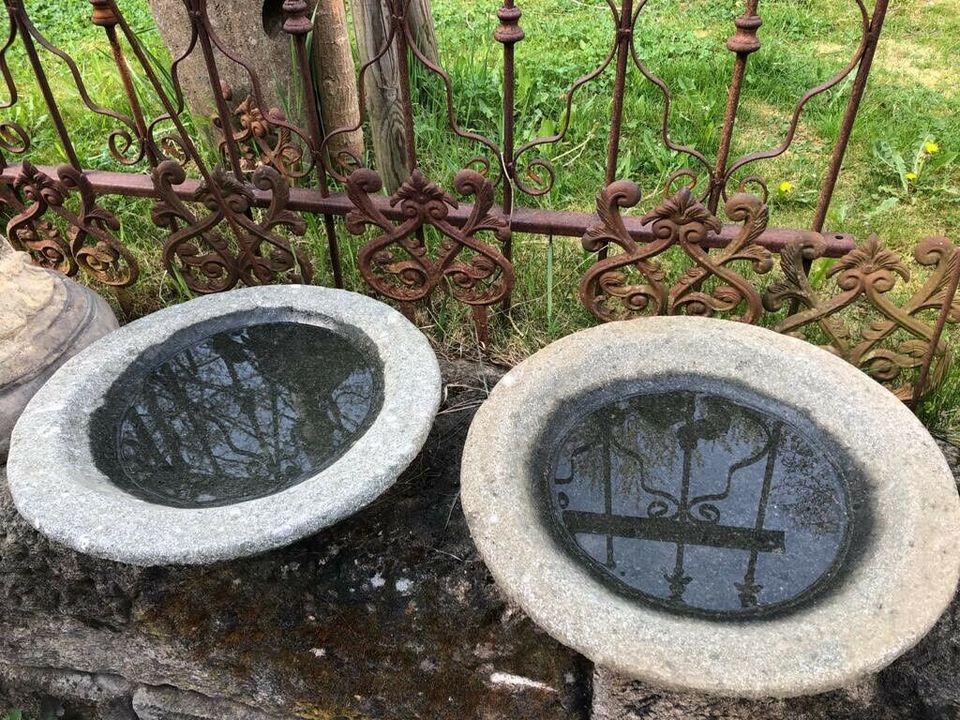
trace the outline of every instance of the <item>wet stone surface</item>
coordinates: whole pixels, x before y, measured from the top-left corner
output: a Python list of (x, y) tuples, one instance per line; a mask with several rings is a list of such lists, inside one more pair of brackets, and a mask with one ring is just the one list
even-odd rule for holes
[[(19, 707), (35, 718), (41, 706), (58, 708), (64, 720), (123, 720), (215, 718), (219, 720), (410, 720), (414, 718), (478, 720), (570, 720), (591, 717), (597, 720), (955, 720), (960, 717), (960, 612), (956, 601), (921, 645), (880, 674), (843, 691), (792, 700), (744, 701), (663, 692), (597, 669), (590, 699), (591, 671), (586, 662), (542, 633), (498, 591), (471, 542), (457, 498), (460, 454), (473, 411), (500, 375), (484, 366), (445, 364), (446, 402), (422, 455), (389, 493), (356, 516), (285, 549), (214, 566), (143, 569), (95, 559), (55, 545), (30, 528), (13, 509), (0, 468), (0, 708)], [(960, 451), (944, 443), (952, 469), (960, 477)]]
[(306, 324), (278, 322), (222, 331), (192, 344), (144, 371), (139, 364), (117, 381), (94, 418), (93, 452), (98, 468), (119, 487), (148, 502), (181, 507), (209, 507), (251, 500), (284, 490), (322, 471), (344, 454), (367, 429), (382, 405), (382, 382), (377, 362), (342, 336), (330, 330)]
[(836, 578), (848, 549), (853, 521), (849, 476), (835, 460), (828, 440), (812, 427), (799, 427), (784, 419), (774, 403), (743, 396), (722, 397), (708, 392), (677, 389), (672, 391), (640, 394), (600, 406), (585, 398), (580, 415), (561, 433), (545, 483), (549, 517), (559, 542), (589, 567), (602, 582), (641, 601), (675, 612), (718, 618), (747, 617), (787, 611), (810, 601)]
[[(99, 719), (80, 690), (62, 691), (62, 677), (83, 675), (85, 684), (101, 685), (102, 676), (121, 678), (139, 698), (146, 688), (178, 695), (147, 717), (334, 720), (410, 720), (414, 718), (462, 718), (466, 720), (571, 720), (589, 717), (589, 668), (582, 658), (550, 638), (503, 598), (472, 544), (458, 500), (460, 453), (473, 412), (500, 375), (484, 365), (443, 366), (447, 388), (445, 405), (420, 456), (389, 492), (358, 514), (289, 547), (250, 558), (200, 567), (137, 568), (89, 558), (52, 543), (30, 528), (13, 510), (0, 469), (0, 707), (36, 708), (36, 698), (49, 691), (61, 698), (66, 718)], [(219, 712), (179, 710), (192, 697), (198, 706), (220, 708)]]

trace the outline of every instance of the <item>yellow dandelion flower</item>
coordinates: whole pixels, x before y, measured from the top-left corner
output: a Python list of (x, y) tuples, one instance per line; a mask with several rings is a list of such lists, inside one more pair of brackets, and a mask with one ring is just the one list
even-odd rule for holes
[(940, 149), (939, 145), (935, 142), (931, 141), (928, 141), (924, 143), (923, 149), (926, 154), (931, 155), (938, 153)]
[(794, 188), (793, 182), (788, 181), (784, 181), (779, 184), (778, 189), (781, 194), (788, 194), (792, 192)]
[(910, 171), (905, 174), (905, 177), (908, 182), (915, 182), (919, 177), (916, 172)]

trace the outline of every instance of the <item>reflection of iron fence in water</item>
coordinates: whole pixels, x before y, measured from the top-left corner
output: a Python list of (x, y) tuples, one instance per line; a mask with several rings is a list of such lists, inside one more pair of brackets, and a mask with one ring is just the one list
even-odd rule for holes
[[(563, 442), (550, 486), (561, 525), (582, 551), (629, 587), (679, 606), (688, 606), (688, 588), (693, 582), (706, 583), (719, 595), (736, 591), (736, 611), (790, 603), (815, 591), (820, 579), (812, 576), (791, 591), (777, 590), (783, 597), (761, 597), (765, 580), (758, 576), (758, 562), (763, 554), (785, 554), (798, 545), (795, 533), (803, 527), (816, 533), (830, 560), (819, 567), (825, 575), (844, 543), (846, 522), (830, 522), (838, 509), (845, 513), (845, 493), (839, 484), (834, 487), (821, 466), (804, 464), (802, 453), (823, 463), (814, 445), (797, 446), (802, 436), (771, 417), (742, 412), (743, 426), (730, 418), (742, 411), (724, 401), (715, 406), (713, 417), (703, 413), (704, 401), (693, 397), (665, 399), (656, 395), (635, 397), (636, 407), (623, 411), (604, 408), (576, 426)], [(639, 416), (660, 406), (675, 409), (680, 420), (667, 428), (643, 423)], [(664, 561), (669, 550), (672, 558), (655, 577), (635, 574), (630, 562), (642, 557), (644, 566), (653, 567)], [(720, 445), (728, 451), (720, 465), (700, 454)], [(691, 547), (702, 551), (693, 571), (688, 567), (687, 552)], [(788, 500), (802, 498), (805, 489), (812, 503), (791, 510)], [(775, 517), (772, 526), (767, 526), (771, 495), (776, 495)], [(775, 575), (804, 560), (791, 555)], [(717, 549), (727, 557), (704, 560), (708, 549)], [(690, 607), (702, 609), (696, 599)], [(708, 582), (705, 573), (717, 575)]]
[[(907, 263), (872, 236), (858, 245), (850, 235), (826, 232), (823, 227), (883, 26), (888, 0), (877, 0), (871, 10), (857, 0), (861, 40), (838, 74), (799, 97), (781, 143), (734, 158), (731, 150), (749, 56), (760, 50), (758, 0), (747, 0), (726, 47), (734, 57), (723, 126), (716, 147), (709, 153), (675, 142), (670, 133), (671, 88), (647, 67), (633, 32), (646, 2), (609, 0), (610, 46), (602, 62), (571, 85), (555, 135), (516, 139), (516, 44), (525, 39), (516, 0), (504, 0), (494, 38), (503, 48), (502, 131), (498, 140), (458, 126), (453, 84), (445, 70), (419, 50), (407, 16), (408, 0), (390, 0), (389, 32), (378, 57), (397, 46), (402, 65), (418, 64), (445, 86), (450, 132), (479, 148), (479, 157), (457, 174), (452, 190), (473, 202), (462, 203), (419, 171), (410, 73), (401, 72), (401, 105), (409, 179), (389, 198), (381, 196), (381, 176), (346, 151), (329, 152), (332, 142), (358, 128), (322, 128), (306, 43), (312, 28), (305, 0), (283, 2), (283, 29), (290, 37), (306, 109), (303, 127), (266, 107), (257, 69), (221, 40), (202, 0), (183, 0), (192, 35), (188, 49), (171, 64), (172, 88), (155, 68), (114, 0), (92, 0), (92, 23), (102, 28), (125, 93), (122, 112), (93, 102), (76, 62), (35, 27), (22, 0), (8, 0), (9, 33), (0, 54), (7, 99), (0, 108), (11, 112), (19, 100), (8, 62), (13, 47), (23, 48), (68, 163), (58, 168), (31, 165), (31, 134), (13, 120), (0, 121), (0, 200), (10, 215), (6, 233), (16, 247), (29, 251), (38, 263), (71, 275), (81, 272), (113, 289), (136, 284), (140, 271), (134, 255), (118, 238), (119, 220), (99, 204), (105, 195), (153, 198), (152, 219), (163, 235), (163, 264), (197, 294), (223, 291), (236, 286), (314, 279), (312, 260), (294, 241), (306, 231), (305, 214), (321, 216), (335, 285), (344, 285), (338, 232), (373, 233), (359, 252), (357, 265), (371, 289), (406, 306), (442, 291), (472, 308), (480, 339), (486, 339), (490, 309), (508, 305), (514, 282), (512, 243), (516, 233), (578, 237), (599, 259), (583, 274), (579, 297), (598, 320), (684, 313), (758, 321), (766, 313), (781, 313), (769, 321), (777, 330), (808, 337), (858, 365), (912, 403), (944, 379), (951, 359), (944, 327), (960, 319), (958, 247), (943, 237), (919, 242), (914, 257), (927, 279), (911, 298), (894, 303), (890, 291), (909, 274)], [(818, 201), (807, 228), (768, 228), (767, 188), (757, 168), (791, 148), (805, 105), (849, 78), (853, 79)], [(597, 216), (524, 206), (552, 189), (557, 170), (541, 152), (568, 136), (575, 97), (606, 72), (614, 75), (604, 185), (598, 189)], [(642, 218), (623, 214), (641, 200), (636, 184), (616, 177), (629, 77), (653, 86), (663, 101), (660, 141), (689, 162), (670, 179), (664, 201)], [(91, 171), (76, 149), (45, 69), (50, 62), (66, 63), (85, 107), (115, 125), (105, 144), (123, 172)], [(222, 165), (210, 166), (188, 126), (178, 73), (187, 55), (202, 57), (215, 103)], [(242, 68), (249, 77), (250, 96), (237, 99), (220, 81), (224, 62)], [(678, 246), (689, 263), (688, 271), (671, 283), (657, 257)], [(815, 288), (807, 276), (813, 261), (824, 256), (841, 258), (828, 273), (832, 287)], [(146, 115), (145, 92), (164, 109), (157, 118)], [(359, 69), (361, 104), (365, 81), (376, 58)], [(426, 243), (428, 226), (444, 238), (438, 246)], [(780, 279), (768, 282), (775, 254), (779, 255)], [(145, 88), (133, 83), (129, 63), (145, 78)]]

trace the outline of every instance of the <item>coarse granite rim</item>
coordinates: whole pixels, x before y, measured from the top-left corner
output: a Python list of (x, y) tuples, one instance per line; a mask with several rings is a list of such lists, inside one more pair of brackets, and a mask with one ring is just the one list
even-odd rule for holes
[[(922, 639), (952, 599), (960, 572), (960, 500), (947, 463), (928, 431), (894, 395), (843, 360), (801, 340), (743, 324), (692, 317), (654, 318), (603, 325), (563, 338), (517, 366), (500, 381), (472, 424), (463, 455), (461, 500), (473, 539), (500, 587), (548, 633), (600, 665), (653, 684), (677, 690), (749, 697), (788, 697), (835, 690), (885, 666)], [(599, 583), (588, 569), (559, 547), (540, 513), (531, 468), (537, 453), (531, 442), (563, 401), (618, 380), (682, 375), (734, 380), (749, 389), (800, 410), (866, 472), (871, 519), (870, 537), (842, 584), (816, 602), (786, 615), (749, 621), (713, 620), (672, 614), (639, 604)]]
[[(441, 381), (438, 361), (426, 337), (399, 312), (372, 298), (346, 291), (309, 286), (286, 285), (251, 288), (207, 296), (155, 312), (104, 337), (64, 364), (31, 400), (14, 429), (6, 472), (15, 506), (31, 525), (52, 539), (87, 554), (134, 565), (203, 564), (254, 554), (288, 544), (314, 533), (359, 510), (387, 490), (419, 452), (427, 438), (440, 403)], [(178, 508), (148, 503), (116, 487), (94, 464), (87, 433), (92, 415), (117, 377), (140, 354), (181, 330), (225, 316), (248, 311), (253, 318), (272, 309), (294, 310), (299, 321), (361, 334), (374, 347), (382, 364), (383, 406), (371, 425), (344, 455), (317, 475), (276, 494), (232, 505), (206, 508)]]

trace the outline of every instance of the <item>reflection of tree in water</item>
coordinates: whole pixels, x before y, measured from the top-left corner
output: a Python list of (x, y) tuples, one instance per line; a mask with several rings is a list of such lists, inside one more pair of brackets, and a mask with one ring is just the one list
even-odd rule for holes
[(328, 464), (356, 438), (371, 415), (379, 392), (375, 374), (365, 357), (343, 338), (324, 328), (279, 322), (222, 333), (176, 355), (153, 372), (121, 422), (119, 438), (120, 459), (127, 478), (144, 493), (163, 496), (182, 503), (214, 504), (261, 496), (294, 484)]
[(847, 509), (843, 495), (837, 484), (838, 470), (832, 466), (830, 458), (822, 451), (817, 453), (807, 439), (794, 430), (785, 434), (781, 456), (784, 478), (778, 489), (782, 498), (780, 507), (789, 514), (798, 528), (825, 534), (841, 533), (847, 521)]

